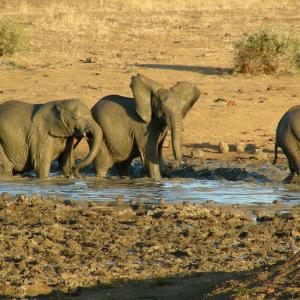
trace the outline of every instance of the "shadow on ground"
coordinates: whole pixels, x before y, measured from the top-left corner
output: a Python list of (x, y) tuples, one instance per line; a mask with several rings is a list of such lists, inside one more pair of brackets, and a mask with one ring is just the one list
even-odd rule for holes
[(216, 300), (237, 299), (241, 298), (246, 299), (265, 299), (265, 295), (268, 299), (299, 299), (300, 295), (300, 291), (298, 283), (300, 278), (300, 270), (299, 266), (300, 252), (287, 259), (279, 261), (273, 265), (268, 267), (264, 266), (247, 271), (235, 272), (199, 272), (186, 276), (179, 276), (159, 278), (144, 280), (132, 280), (103, 285), (91, 288), (78, 288), (71, 293), (63, 293), (59, 291), (54, 292), (48, 295), (32, 297), (25, 299), (56, 300), (114, 300), (191, 300), (212, 299)]
[(67, 294), (60, 292), (55, 292), (48, 295), (28, 298), (29, 299), (52, 300), (88, 300), (100, 300), (112, 299), (117, 300), (178, 300), (221, 299), (231, 299), (233, 295), (233, 292), (229, 292), (218, 294), (214, 292), (215, 288), (225, 282), (230, 280), (241, 281), (247, 281), (255, 271), (245, 271), (243, 272), (201, 272), (188, 276), (182, 276), (158, 278), (147, 280), (132, 280), (124, 282), (117, 282), (112, 284), (102, 285), (92, 288), (79, 288), (72, 293)]
[(145, 68), (158, 69), (167, 70), (184, 71), (188, 71), (205, 74), (206, 75), (216, 75), (231, 74), (234, 70), (231, 68), (207, 67), (209, 66), (195, 66), (175, 65), (154, 64), (137, 64), (136, 66)]

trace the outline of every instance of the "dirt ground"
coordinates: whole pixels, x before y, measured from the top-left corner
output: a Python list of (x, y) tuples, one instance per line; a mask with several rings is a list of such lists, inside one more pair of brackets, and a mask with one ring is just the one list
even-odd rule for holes
[[(13, 19), (22, 26), (26, 42), (26, 48), (10, 57), (0, 58), (0, 102), (14, 99), (38, 103), (55, 99), (80, 98), (90, 107), (102, 97), (111, 94), (132, 95), (129, 86), (131, 76), (139, 72), (156, 80), (168, 87), (180, 80), (186, 80), (196, 83), (203, 94), (184, 120), (183, 148), (186, 160), (201, 154), (201, 160), (212, 159), (227, 161), (271, 161), (273, 156), (275, 129), (280, 118), (286, 110), (300, 101), (300, 74), (262, 75), (243, 75), (233, 73), (233, 43), (243, 36), (264, 29), (300, 38), (299, 26), (300, 6), (299, 1), (248, 0), (182, 1), (95, 0), (75, 1), (1, 0), (0, 5), (0, 17)], [(15, 199), (4, 195), (0, 201), (0, 295), (11, 297), (51, 293), (46, 299), (177, 299), (295, 299), (300, 298), (299, 219), (299, 207), (242, 208), (243, 212), (229, 207), (205, 207), (199, 206), (154, 208), (110, 207), (82, 207), (27, 198)], [(244, 143), (252, 149), (244, 155), (231, 151), (225, 155), (218, 152), (219, 142), (230, 144)], [(254, 223), (255, 213), (265, 213), (270, 215)], [(86, 146), (82, 143), (77, 156), (85, 154)], [(284, 209), (292, 212), (279, 216), (272, 215)], [(170, 149), (166, 142), (165, 155), (170, 155)], [(93, 290), (84, 287), (99, 286)], [(282, 153), (281, 162), (286, 163)]]
[(220, 298), (252, 299), (257, 296), (263, 299), (288, 299), (300, 297), (299, 251), (300, 247), (300, 205), (287, 208), (277, 205), (240, 207), (220, 206), (209, 203), (201, 205), (167, 205), (163, 203), (157, 206), (115, 203), (105, 206), (91, 203), (50, 200), (22, 195), (15, 197), (3, 193), (0, 203), (0, 295), (15, 297), (32, 296), (46, 294), (45, 299), (193, 299)]
[(168, 1), (162, 1), (158, 4), (142, 4), (135, 0), (109, 2), (93, 0), (85, 1), (52, 1), (48, 3), (33, 0), (21, 1), (8, 1), (2, 0), (0, 4), (0, 16), (17, 20), (22, 26), (27, 42), (26, 49), (9, 58), (2, 59), (0, 66), (0, 102), (15, 99), (33, 102), (43, 102), (55, 99), (78, 97), (91, 106), (104, 96), (111, 94), (132, 95), (129, 86), (131, 76), (139, 72), (162, 83), (167, 87), (173, 85), (179, 80), (187, 80), (196, 83), (202, 92), (200, 99), (189, 113), (184, 122), (184, 144), (190, 151), (190, 147), (203, 147), (210, 151), (221, 142), (232, 144), (241, 142), (254, 143), (260, 148), (273, 149), (275, 129), (280, 118), (287, 109), (299, 102), (300, 94), (299, 75), (262, 75), (258, 76), (231, 74), (233, 63), (233, 43), (244, 35), (264, 29), (299, 37), (299, 21), (300, 7), (298, 1), (286, 1), (282, 4), (272, 1), (226, 1), (219, 0), (210, 5), (207, 1), (183, 1), (173, 1), (174, 5), (168, 6)]

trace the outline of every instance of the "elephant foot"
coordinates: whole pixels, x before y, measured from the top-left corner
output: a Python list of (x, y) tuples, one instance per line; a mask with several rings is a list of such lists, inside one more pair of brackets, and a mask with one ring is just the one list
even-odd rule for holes
[(5, 167), (4, 165), (0, 164), (0, 177), (3, 178), (9, 177), (13, 176), (13, 172), (12, 168)]
[(174, 160), (172, 164), (172, 168), (175, 169), (179, 168), (181, 166), (182, 162), (181, 160)]
[(295, 174), (296, 173), (292, 174), (289, 174), (283, 181), (283, 183), (288, 184), (300, 184), (300, 174)]
[(79, 170), (75, 167), (72, 168), (72, 173), (73, 177), (78, 179), (82, 178), (82, 177), (79, 172)]
[(164, 166), (163, 168), (160, 168), (160, 172), (162, 177), (166, 177), (170, 178), (172, 174), (172, 170), (169, 166), (165, 165)]

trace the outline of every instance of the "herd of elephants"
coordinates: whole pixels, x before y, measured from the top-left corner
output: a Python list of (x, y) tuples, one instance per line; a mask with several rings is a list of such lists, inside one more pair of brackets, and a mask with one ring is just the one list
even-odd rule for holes
[[(120, 175), (127, 175), (132, 161), (135, 157), (140, 157), (151, 178), (159, 179), (164, 168), (162, 153), (162, 145), (170, 128), (173, 153), (176, 161), (180, 161), (182, 157), (181, 147), (182, 135), (182, 120), (200, 96), (200, 91), (196, 85), (186, 81), (181, 81), (169, 88), (165, 88), (159, 83), (140, 74), (131, 77), (130, 87), (133, 94), (133, 98), (124, 97), (119, 95), (110, 95), (103, 98), (93, 106), (91, 110), (81, 101), (77, 99), (72, 99), (53, 101), (41, 104), (34, 104), (18, 101), (8, 101), (0, 104), (0, 174), (5, 177), (34, 170), (38, 178), (45, 178), (49, 176), (52, 160), (58, 160), (59, 167), (66, 177), (73, 176), (78, 177), (81, 169), (93, 163), (96, 176), (105, 177), (110, 167), (115, 166)], [(275, 164), (277, 155), (277, 147), (281, 147), (288, 160), (290, 173), (285, 182), (300, 182), (300, 105), (292, 108), (285, 113), (279, 122), (276, 132), (275, 149)], [(83, 137), (87, 139), (89, 146), (89, 152), (83, 160), (75, 163), (74, 156), (74, 150)]]

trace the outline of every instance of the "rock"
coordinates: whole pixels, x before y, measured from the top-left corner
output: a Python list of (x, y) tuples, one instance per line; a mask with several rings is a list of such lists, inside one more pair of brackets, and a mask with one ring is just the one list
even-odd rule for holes
[(63, 200), (63, 204), (67, 206), (74, 206), (75, 202), (74, 204), (74, 201), (68, 199), (64, 199), (66, 200)]
[(40, 195), (38, 196), (32, 196), (32, 201), (31, 199), (32, 203), (33, 206), (40, 205), (43, 203), (42, 197)]
[(274, 220), (274, 216), (273, 215), (261, 212), (259, 212), (258, 214), (257, 212), (257, 216), (256, 218), (257, 222), (265, 222), (272, 221)]
[(244, 239), (248, 237), (248, 232), (244, 231), (240, 233), (239, 236), (240, 239)]
[(9, 199), (10, 197), (9, 193), (7, 192), (3, 192), (1, 195), (1, 199), (5, 201)]
[(277, 217), (284, 220), (293, 220), (295, 218), (293, 214), (289, 212), (285, 211), (281, 212), (279, 212), (275, 214), (276, 216)]
[(227, 103), (227, 105), (233, 107), (231, 106), (236, 106), (237, 105), (235, 101), (233, 100), (229, 100)]
[(243, 143), (240, 143), (236, 144), (236, 152), (240, 154), (244, 153), (245, 151), (245, 144)]
[(256, 145), (254, 144), (247, 144), (245, 148), (245, 151), (250, 153), (254, 154), (256, 150)]
[(159, 201), (160, 206), (161, 205), (165, 205), (166, 203), (166, 202), (165, 198), (160, 198)]
[(229, 147), (227, 143), (221, 142), (220, 142), (218, 146), (219, 148), (219, 152), (224, 154), (229, 152)]
[(261, 160), (267, 160), (268, 158), (268, 154), (262, 151), (264, 150), (260, 148), (257, 148), (255, 151), (255, 153), (258, 159)]
[(181, 203), (185, 206), (188, 206), (192, 204), (193, 203), (189, 200), (185, 200)]
[(32, 199), (31, 197), (24, 194), (20, 194), (16, 196), (16, 202), (19, 204), (23, 204), (28, 206), (32, 206)]
[(213, 101), (220, 104), (224, 104), (228, 103), (226, 99), (221, 97), (219, 97)]
[(115, 200), (117, 204), (122, 204), (123, 203), (125, 198), (124, 197), (123, 195), (120, 195), (116, 197)]
[(293, 229), (291, 232), (292, 236), (295, 237), (299, 237), (300, 239), (300, 231), (296, 229)]
[(86, 57), (85, 59), (81, 59), (80, 62), (85, 63), (96, 63), (97, 61), (97, 57)]
[(194, 158), (203, 158), (204, 156), (204, 152), (200, 149), (196, 149), (192, 151), (191, 152), (191, 157)]

